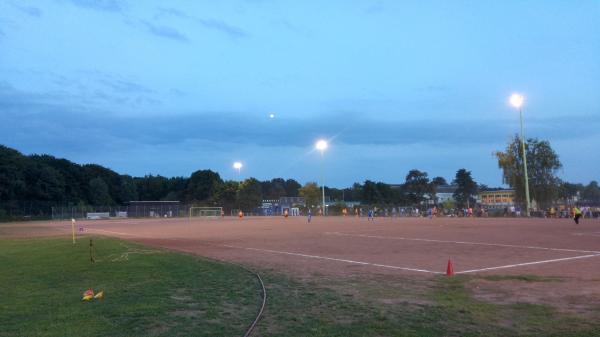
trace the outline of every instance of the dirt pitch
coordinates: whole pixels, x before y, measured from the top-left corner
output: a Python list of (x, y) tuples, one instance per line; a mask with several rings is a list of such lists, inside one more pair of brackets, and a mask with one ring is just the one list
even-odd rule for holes
[[(328, 277), (368, 277), (374, 275), (391, 279), (396, 275), (427, 279), (445, 274), (448, 259), (452, 260), (455, 274), (474, 275), (469, 285), (476, 297), (496, 302), (526, 302), (550, 304), (569, 311), (583, 311), (600, 303), (600, 221), (596, 219), (584, 219), (579, 226), (568, 219), (455, 218), (377, 218), (373, 221), (351, 217), (314, 217), (310, 224), (305, 217), (247, 217), (243, 219), (227, 217), (216, 219), (129, 219), (86, 221), (78, 221), (85, 235), (106, 235), (223, 260), (236, 262), (259, 268), (269, 268), (298, 276), (311, 275), (324, 275)], [(59, 235), (70, 234), (71, 222), (32, 222), (0, 225), (0, 237), (17, 237)], [(552, 282), (518, 282), (517, 276), (541, 277)], [(490, 281), (492, 276), (503, 282)]]

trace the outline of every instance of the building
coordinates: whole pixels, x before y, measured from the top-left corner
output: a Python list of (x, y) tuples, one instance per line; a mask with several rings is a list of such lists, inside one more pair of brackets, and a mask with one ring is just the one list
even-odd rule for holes
[(514, 206), (515, 190), (513, 189), (496, 189), (490, 190), (480, 191), (478, 195), (478, 202), (483, 207), (487, 209), (496, 209)]
[(438, 185), (436, 189), (436, 195), (437, 203), (443, 203), (449, 201), (454, 201), (453, 193), (457, 190), (458, 186), (456, 185)]
[(290, 212), (292, 208), (301, 208), (305, 207), (305, 199), (302, 197), (280, 197), (279, 199), (267, 200), (262, 201), (261, 211), (263, 215), (283, 215), (286, 209)]

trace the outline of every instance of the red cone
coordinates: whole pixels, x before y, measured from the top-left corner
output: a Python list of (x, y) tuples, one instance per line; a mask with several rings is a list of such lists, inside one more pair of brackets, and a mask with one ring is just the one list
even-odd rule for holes
[(450, 258), (448, 260), (446, 275), (448, 276), (452, 276), (454, 275), (452, 262)]

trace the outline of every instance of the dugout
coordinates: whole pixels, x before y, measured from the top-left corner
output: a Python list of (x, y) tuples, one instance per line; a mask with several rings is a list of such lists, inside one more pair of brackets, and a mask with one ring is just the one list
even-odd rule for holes
[(181, 204), (180, 206), (180, 201), (130, 201), (128, 205), (127, 216), (130, 217), (178, 217), (179, 215)]

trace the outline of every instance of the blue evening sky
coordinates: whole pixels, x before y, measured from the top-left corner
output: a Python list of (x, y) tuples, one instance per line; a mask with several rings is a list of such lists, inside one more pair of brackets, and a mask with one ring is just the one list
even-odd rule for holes
[(600, 175), (600, 1), (253, 1), (0, 0), (0, 143), (27, 153), (46, 153), (83, 163), (99, 163), (123, 174), (185, 176), (198, 169), (214, 169), (228, 180), (236, 177), (232, 162), (243, 161), (242, 177), (254, 176), (262, 180), (275, 177), (294, 178), (302, 182), (319, 180), (322, 159), (312, 148), (320, 136), (331, 141), (323, 159), (326, 183), (340, 188), (367, 179), (399, 183), (413, 167), (450, 180), (459, 168), (471, 170), (476, 181), (494, 186), (501, 185), (501, 173), (492, 152), (504, 149), (509, 138), (519, 131), (519, 114), (507, 104), (509, 95), (517, 90), (526, 96), (524, 108), (526, 136), (549, 140), (564, 164), (559, 176), (569, 181), (586, 183)]

